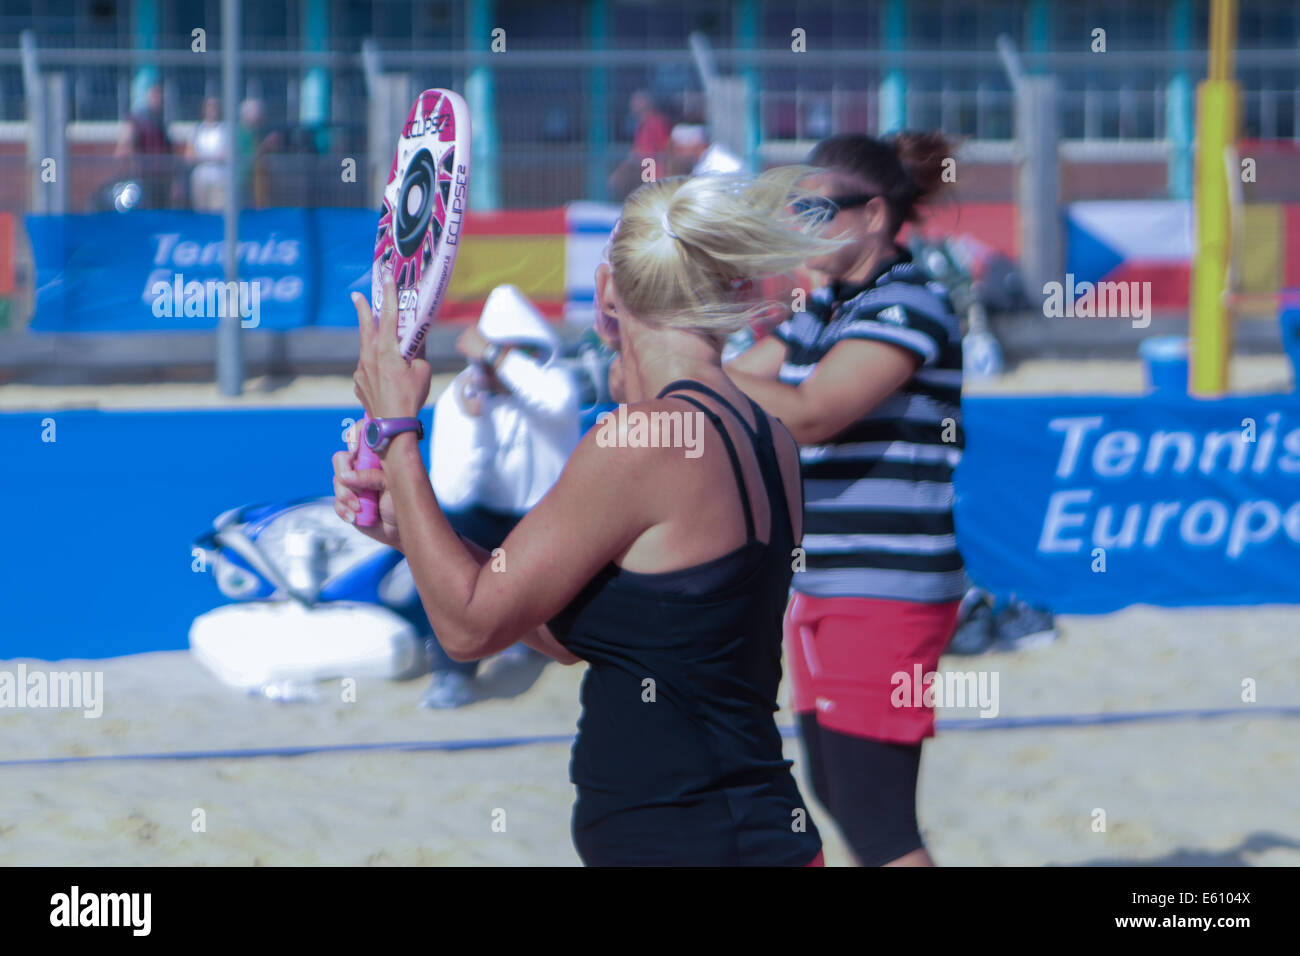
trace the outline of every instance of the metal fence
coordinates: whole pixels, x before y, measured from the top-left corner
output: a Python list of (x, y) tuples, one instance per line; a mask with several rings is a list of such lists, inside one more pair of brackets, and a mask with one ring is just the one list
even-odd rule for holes
[[(257, 200), (266, 205), (370, 205), (375, 176), (385, 172), (390, 143), (375, 143), (373, 83), (378, 75), (405, 91), (406, 103), (429, 85), (464, 89), (473, 76), (487, 78), (495, 130), (498, 203), (511, 208), (550, 206), (581, 198), (603, 199), (606, 173), (630, 150), (629, 95), (638, 88), (654, 89), (670, 118), (702, 119), (704, 92), (689, 50), (442, 52), (435, 55), (372, 49), (370, 54), (244, 51), (241, 58), (245, 97), (263, 102), (267, 124), (257, 135), (267, 144), (257, 164)], [(1014, 133), (1015, 98), (994, 51), (829, 51), (809, 57), (782, 50), (717, 50), (718, 71), (744, 79), (762, 158), (788, 154), (790, 147), (842, 130), (878, 131), (882, 123), (881, 91), (890, 70), (901, 70), (908, 78), (904, 99), (908, 126), (938, 128), (979, 145), (1009, 143)], [(219, 53), (101, 49), (49, 49), (34, 51), (39, 76), (64, 76), (70, 210), (81, 211), (104, 201), (102, 188), (128, 172), (128, 163), (113, 155), (141, 68), (153, 68), (162, 82), (164, 115), (178, 152), (192, 134), (205, 98), (220, 93)], [(1140, 53), (1025, 55), (1025, 68), (1057, 77), (1059, 124), (1064, 142), (1124, 142), (1159, 161), (1170, 147), (1166, 123), (1170, 78), (1181, 72), (1191, 84), (1204, 73), (1204, 54)], [(1300, 141), (1300, 54), (1294, 49), (1239, 51), (1245, 136)], [(0, 208), (22, 212), (30, 206), (30, 190), (22, 187), (33, 102), (20, 51), (0, 49), (0, 175)], [(313, 70), (329, 81), (329, 122), (305, 127), (298, 121), (305, 84)], [(167, 201), (185, 207), (189, 163), (180, 156), (170, 160), (171, 178), (181, 186)], [(357, 162), (356, 184), (347, 182), (340, 169), (349, 157)]]

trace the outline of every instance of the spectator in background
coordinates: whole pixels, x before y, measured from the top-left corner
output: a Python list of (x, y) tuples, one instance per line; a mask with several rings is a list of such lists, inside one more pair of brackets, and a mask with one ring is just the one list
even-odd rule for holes
[(261, 100), (249, 97), (240, 104), (240, 121), (237, 132), (237, 156), (239, 164), (239, 177), (242, 207), (263, 208), (268, 205), (269, 191), (269, 178), (265, 157), (280, 148), (282, 138), (278, 132), (266, 130), (264, 126), (264, 108)]
[(644, 182), (645, 159), (653, 160), (653, 179), (661, 178), (667, 174), (667, 152), (670, 140), (670, 124), (664, 114), (656, 107), (650, 94), (644, 90), (636, 90), (629, 100), (630, 120), (633, 127), (633, 145), (630, 154), (614, 171), (609, 178), (608, 185), (612, 201), (620, 202)]
[(668, 165), (671, 175), (698, 175), (706, 173), (748, 173), (747, 164), (720, 143), (712, 143), (707, 129), (703, 124), (679, 123), (671, 131)]
[(690, 175), (709, 147), (709, 140), (706, 128), (702, 124), (678, 123), (671, 129), (669, 155), (667, 164), (669, 175)]
[(155, 83), (147, 88), (143, 105), (129, 116), (115, 151), (115, 157), (128, 163), (127, 175), (139, 182), (142, 193), (142, 207), (150, 209), (168, 209), (173, 201), (179, 198), (179, 184), (175, 182), (173, 162), (173, 145), (167, 132), (163, 116), (163, 90), (161, 84)]
[[(580, 439), (577, 380), (571, 371), (555, 361), (561, 342), (540, 313), (514, 286), (496, 287), (487, 298), (479, 323), (466, 329), (455, 344), (458, 351), (470, 365), (449, 384), (435, 405), (431, 455), (431, 484), (456, 533), (490, 551), (499, 547), (522, 517), (551, 489)], [(441, 709), (458, 707), (473, 701), (478, 662), (454, 662), (433, 636), (428, 645), (433, 661), (431, 684), (420, 700), (421, 706)], [(521, 644), (503, 653), (516, 662), (543, 661), (542, 656)]]
[(225, 129), (220, 117), (221, 108), (219, 99), (210, 97), (204, 100), (202, 121), (197, 124), (192, 139), (187, 146), (186, 157), (194, 166), (190, 176), (192, 205), (197, 212), (220, 213), (224, 206), (226, 171), (230, 156)]

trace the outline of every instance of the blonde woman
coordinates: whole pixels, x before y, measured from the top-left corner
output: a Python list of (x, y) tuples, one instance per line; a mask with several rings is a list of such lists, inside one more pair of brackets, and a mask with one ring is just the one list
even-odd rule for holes
[[(599, 427), (586, 435), (554, 486), (507, 537), (494, 558), (457, 538), (435, 499), (414, 433), (400, 434), (383, 453), (383, 472), (354, 472), (350, 451), (335, 455), (337, 511), (351, 521), (360, 489), (380, 489), (381, 522), (369, 534), (406, 553), (430, 621), (452, 658), (485, 658), (520, 640), (564, 663), (588, 662), (570, 773), (578, 794), (571, 827), (576, 849), (587, 865), (807, 865), (821, 863), (821, 842), (790, 772), (774, 717), (781, 671), (781, 626), (802, 519), (798, 453), (789, 432), (740, 393), (720, 367), (722, 341), (755, 313), (750, 278), (787, 271), (837, 247), (791, 208), (803, 170), (789, 169), (754, 179), (717, 175), (646, 183), (629, 198), (596, 281), (603, 334), (620, 352), (628, 405), (617, 442)], [(357, 393), (372, 418), (413, 417), (426, 401), (431, 370), (422, 360), (406, 367), (395, 346), (395, 315), (386, 309), (375, 332), (365, 298), (356, 296), (363, 348), (356, 378)], [(703, 431), (702, 455), (637, 440), (636, 422), (655, 412), (691, 416)]]

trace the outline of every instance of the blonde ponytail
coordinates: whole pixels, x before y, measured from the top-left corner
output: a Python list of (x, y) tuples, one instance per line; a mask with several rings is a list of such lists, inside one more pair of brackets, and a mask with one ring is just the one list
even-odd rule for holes
[(818, 171), (808, 166), (779, 167), (756, 178), (727, 173), (665, 179), (639, 187), (626, 201), (609, 256), (616, 287), (631, 313), (649, 324), (700, 332), (721, 339), (767, 309), (768, 303), (743, 300), (735, 294), (736, 282), (790, 272), (808, 259), (836, 250), (844, 240), (820, 239), (817, 211), (795, 212), (791, 204), (814, 195), (798, 188), (798, 182)]

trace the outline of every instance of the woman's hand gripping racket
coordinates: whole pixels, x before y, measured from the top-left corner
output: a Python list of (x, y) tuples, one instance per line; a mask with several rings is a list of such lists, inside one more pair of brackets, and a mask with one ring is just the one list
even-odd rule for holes
[[(429, 89), (419, 95), (402, 130), (383, 199), (372, 268), (372, 313), (377, 318), (382, 313), (385, 277), (393, 276), (397, 295), (399, 347), (407, 362), (423, 355), (428, 332), (447, 289), (453, 268), (467, 204), (470, 157), (470, 127), (468, 109), (461, 96), (443, 89)], [(380, 469), (381, 459), (366, 444), (365, 437), (370, 421), (366, 416), (359, 427), (355, 469)], [(370, 528), (378, 519), (378, 493), (360, 491), (361, 505), (355, 524)]]

